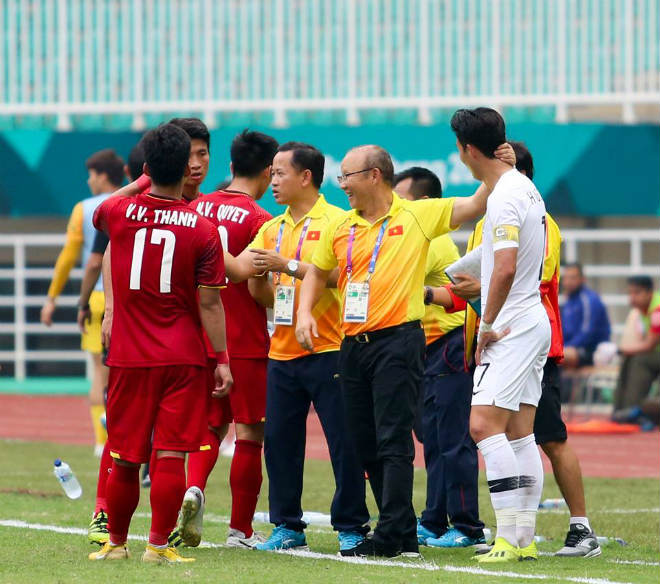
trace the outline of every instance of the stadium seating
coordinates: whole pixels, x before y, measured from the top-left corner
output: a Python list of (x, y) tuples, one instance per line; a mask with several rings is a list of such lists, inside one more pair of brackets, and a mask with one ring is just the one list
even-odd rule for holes
[(335, 1), (235, 0), (220, 2), (169, 2), (9, 0), (2, 4), (0, 29), (0, 129), (45, 127), (114, 130), (149, 126), (182, 109), (205, 116), (208, 121), (222, 126), (225, 114), (243, 113), (247, 123), (264, 122), (261, 112), (267, 112), (275, 122), (295, 124), (303, 114), (305, 123), (328, 124), (328, 120), (407, 123), (412, 119), (432, 123), (443, 110), (475, 101), (514, 108), (515, 116), (524, 121), (568, 121), (570, 107), (614, 105), (627, 122), (651, 108), (647, 115), (656, 117), (660, 94), (660, 16), (657, 0), (509, 0), (501, 3), (488, 0), (391, 0)]

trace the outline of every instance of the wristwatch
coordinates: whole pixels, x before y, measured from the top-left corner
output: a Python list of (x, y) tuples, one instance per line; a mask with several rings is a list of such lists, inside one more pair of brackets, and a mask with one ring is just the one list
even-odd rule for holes
[(290, 276), (294, 277), (299, 267), (299, 263), (297, 260), (293, 259), (287, 263), (287, 272)]
[(424, 303), (425, 305), (429, 305), (432, 303), (433, 299), (433, 289), (429, 286), (425, 286), (424, 293)]

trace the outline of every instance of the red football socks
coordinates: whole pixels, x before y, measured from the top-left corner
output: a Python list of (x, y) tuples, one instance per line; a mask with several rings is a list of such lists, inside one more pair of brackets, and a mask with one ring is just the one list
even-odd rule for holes
[(113, 544), (119, 545), (126, 543), (128, 531), (132, 516), (138, 504), (140, 492), (139, 475), (139, 466), (125, 466), (113, 461), (112, 466), (112, 471), (107, 478), (106, 495), (110, 539)]
[(220, 441), (218, 435), (213, 431), (208, 429), (204, 442), (205, 446), (209, 446), (209, 448), (190, 453), (188, 457), (188, 466), (187, 487), (195, 486), (204, 491), (209, 477), (216, 463), (218, 457)]
[(261, 455), (262, 445), (258, 442), (246, 440), (236, 440), (235, 449), (230, 472), (230, 484), (232, 495), (232, 509), (230, 527), (242, 531), (247, 538), (253, 534), (252, 522), (262, 482), (262, 468)]
[(152, 482), (150, 496), (152, 516), (151, 527), (149, 538), (149, 543), (156, 546), (166, 545), (170, 534), (176, 526), (178, 514), (186, 490), (185, 467), (184, 458), (167, 456), (158, 458), (155, 471), (151, 475)]
[(108, 479), (112, 466), (112, 459), (108, 442), (106, 441), (100, 461), (95, 508), (94, 514), (96, 514), (103, 510), (107, 512), (106, 489)]

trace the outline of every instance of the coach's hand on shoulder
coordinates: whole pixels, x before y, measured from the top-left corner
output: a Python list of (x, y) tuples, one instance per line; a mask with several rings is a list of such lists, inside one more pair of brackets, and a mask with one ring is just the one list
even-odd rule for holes
[(303, 348), (311, 352), (314, 352), (314, 347), (313, 338), (318, 338), (318, 332), (317, 323), (311, 313), (304, 313), (298, 312), (297, 317), (295, 334), (298, 341)]
[(217, 364), (215, 371), (215, 377), (216, 385), (214, 390), (212, 393), (212, 397), (217, 398), (222, 398), (228, 395), (233, 384), (233, 378), (228, 364)]
[(496, 158), (505, 163), (511, 166), (515, 167), (516, 161), (515, 151), (514, 151), (512, 146), (508, 143), (504, 143), (497, 148), (494, 153)]
[(260, 249), (254, 248), (249, 251), (254, 254), (253, 261), (253, 267), (261, 273), (268, 271), (277, 272), (286, 272), (288, 260), (274, 250)]
[(493, 330), (485, 331), (481, 330), (479, 331), (478, 340), (475, 356), (475, 361), (477, 366), (481, 366), (481, 358), (483, 350), (489, 345), (498, 341), (505, 337), (512, 331), (509, 327), (500, 332)]
[(466, 273), (459, 273), (454, 275), (455, 284), (450, 287), (453, 293), (462, 298), (467, 300), (480, 296), (481, 292), (481, 285), (480, 281)]

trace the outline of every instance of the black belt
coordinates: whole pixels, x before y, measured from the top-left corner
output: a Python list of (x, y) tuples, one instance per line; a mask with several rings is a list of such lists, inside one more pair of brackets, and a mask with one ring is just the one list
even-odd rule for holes
[(401, 331), (417, 329), (423, 328), (420, 320), (411, 321), (401, 324), (372, 331), (363, 332), (356, 335), (346, 335), (345, 340), (352, 342), (356, 342), (360, 344), (366, 344)]

